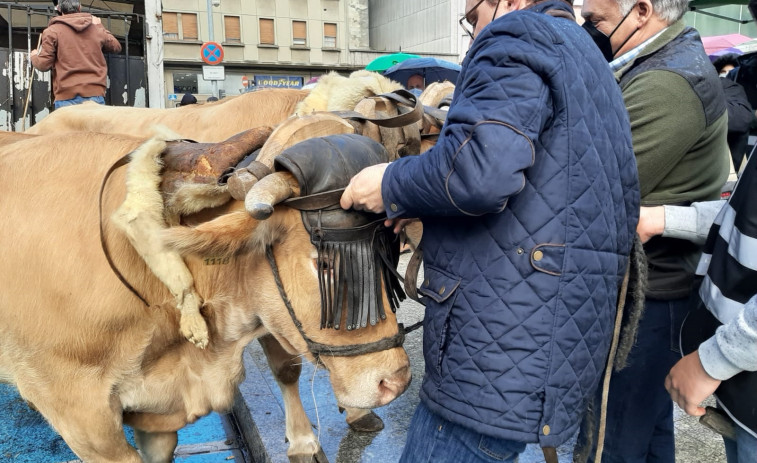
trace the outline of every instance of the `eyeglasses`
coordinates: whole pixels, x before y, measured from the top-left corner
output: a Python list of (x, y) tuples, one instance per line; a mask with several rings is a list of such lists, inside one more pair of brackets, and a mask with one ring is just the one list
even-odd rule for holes
[[(476, 26), (477, 20), (472, 22), (467, 18), (486, 0), (481, 0), (468, 11), (465, 14), (459, 21), (460, 26), (470, 38), (470, 39), (474, 39), (474, 31)], [(501, 0), (498, 0), (494, 11), (492, 17), (492, 21), (494, 20)]]

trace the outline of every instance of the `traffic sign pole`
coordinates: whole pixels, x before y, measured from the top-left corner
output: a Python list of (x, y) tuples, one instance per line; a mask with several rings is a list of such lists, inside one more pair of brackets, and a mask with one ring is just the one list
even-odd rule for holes
[[(207, 8), (209, 31), (209, 41), (214, 42), (214, 31), (212, 9), (212, 0), (207, 0)], [(213, 80), (212, 83), (212, 96), (218, 98), (218, 90), (217, 81)]]

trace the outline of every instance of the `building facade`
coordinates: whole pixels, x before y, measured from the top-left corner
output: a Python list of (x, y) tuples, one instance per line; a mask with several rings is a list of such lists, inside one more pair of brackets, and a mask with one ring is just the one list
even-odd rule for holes
[[(185, 92), (193, 93), (201, 103), (213, 95), (220, 96), (235, 95), (262, 87), (301, 87), (311, 79), (333, 70), (342, 73), (362, 69), (373, 59), (384, 54), (405, 50), (404, 39), (398, 40), (383, 36), (371, 37), (374, 10), (385, 11), (385, 4), (392, 4), (396, 8), (411, 2), (388, 0), (373, 3), (366, 0), (162, 0), (160, 16), (162, 25), (165, 106), (175, 106)], [(457, 61), (458, 51), (448, 36), (457, 28), (450, 4), (459, 2), (448, 0), (442, 4), (448, 11), (427, 21), (429, 27), (441, 25), (443, 40), (413, 43), (413, 53)], [(210, 40), (222, 46), (223, 58), (219, 65), (211, 66), (202, 61), (201, 46)]]

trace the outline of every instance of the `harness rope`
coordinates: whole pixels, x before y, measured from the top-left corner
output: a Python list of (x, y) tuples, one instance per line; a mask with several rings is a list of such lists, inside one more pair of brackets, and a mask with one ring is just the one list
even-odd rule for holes
[(323, 355), (346, 357), (362, 355), (381, 351), (402, 346), (405, 336), (405, 331), (402, 324), (398, 324), (398, 332), (395, 336), (388, 337), (369, 343), (337, 346), (324, 344), (316, 342), (307, 336), (301, 323), (295, 314), (294, 309), (283, 286), (273, 252), (273, 247), (269, 244), (266, 248), (266, 257), (270, 265), (276, 286), (293, 322), (301, 336), (307, 344), (309, 350), (314, 356), (317, 361), (320, 362), (320, 356)]

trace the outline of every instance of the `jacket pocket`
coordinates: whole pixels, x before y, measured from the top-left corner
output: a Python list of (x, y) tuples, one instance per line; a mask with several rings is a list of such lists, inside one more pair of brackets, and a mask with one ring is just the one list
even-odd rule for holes
[(441, 372), (441, 364), (446, 346), (449, 340), (450, 322), (450, 312), (456, 298), (452, 295), (457, 293), (461, 278), (431, 266), (425, 266), (424, 271), (424, 280), (418, 292), (434, 301), (427, 304), (425, 317), (427, 321), (425, 330), (428, 330), (428, 336), (423, 337), (428, 344), (424, 350), (432, 357), (430, 363), (435, 365), (438, 372)]
[(565, 245), (561, 244), (543, 243), (535, 246), (532, 250), (530, 256), (531, 265), (538, 271), (559, 277), (562, 273), (565, 253)]

